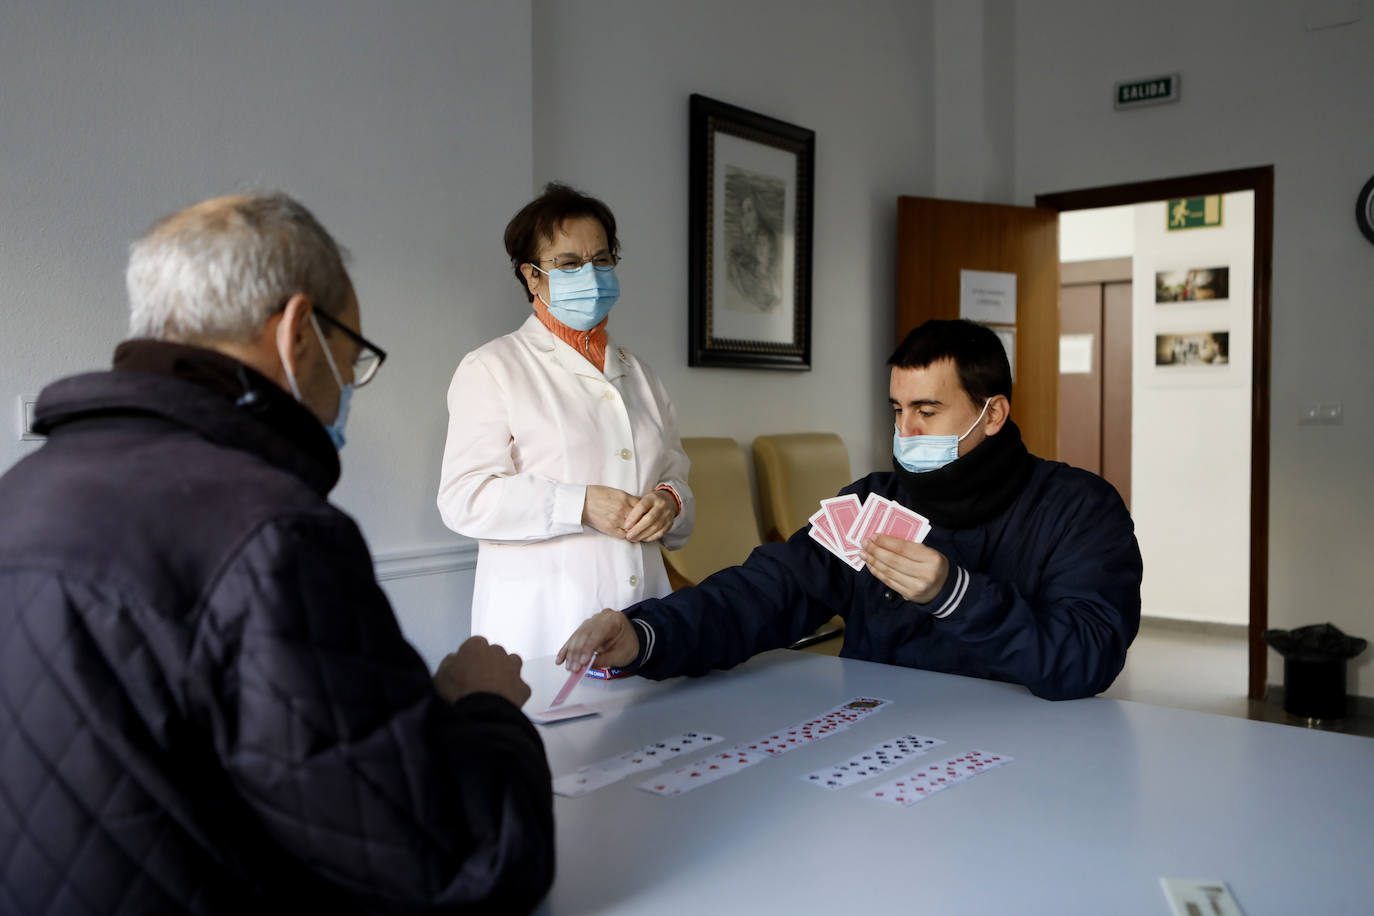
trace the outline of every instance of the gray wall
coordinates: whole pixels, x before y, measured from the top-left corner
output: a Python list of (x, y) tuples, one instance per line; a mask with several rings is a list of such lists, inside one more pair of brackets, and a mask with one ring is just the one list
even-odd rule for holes
[[(122, 268), (127, 244), (155, 218), (201, 198), (252, 185), (283, 187), (307, 204), (355, 256), (352, 268), (364, 314), (364, 331), (390, 352), (384, 371), (355, 400), (338, 501), (360, 518), (375, 547), (386, 549), (428, 544), (446, 535), (432, 506), (446, 413), (442, 393), (459, 355), (505, 326), (490, 307), (507, 296), (502, 249), (493, 231), (530, 184), (529, 8), (517, 3), (409, 3), (403, 16), (372, 3), (249, 3), (15, 4), (0, 7), (0, 263), (5, 331), (0, 337), (0, 393), (7, 421), (16, 395), (34, 392), (57, 375), (103, 366), (127, 327)], [(33, 447), (16, 441), (8, 421), (0, 438), (0, 467)]]
[[(646, 359), (664, 381), (677, 406), (683, 436), (731, 436), (747, 447), (761, 433), (833, 430), (847, 441), (854, 475), (890, 466), (884, 361), (893, 346), (896, 196), (929, 190), (931, 169), (929, 13), (928, 6), (895, 0), (854, 4), (713, 1), (684, 4), (645, 3), (634, 0), (534, 0), (535, 176), (540, 182), (557, 177), (605, 198), (616, 214), (623, 243), (622, 298), (611, 320), (611, 333)], [(688, 96), (695, 92), (809, 128), (816, 132), (813, 268), (813, 370), (806, 373), (687, 368)]]
[[(1374, 547), (1368, 515), (1374, 504), (1374, 478), (1368, 470), (1374, 443), (1370, 397), (1374, 376), (1368, 342), (1374, 338), (1374, 311), (1367, 306), (1374, 283), (1374, 248), (1356, 231), (1354, 195), (1374, 172), (1374, 123), (1369, 94), (1374, 81), (1374, 11), (1364, 2), (1364, 18), (1353, 24), (1307, 32), (1303, 4), (1282, 0), (1199, 3), (1177, 0), (1147, 4), (1105, 4), (1088, 0), (1027, 1), (1016, 5), (1016, 203), (1029, 204), (1041, 193), (1268, 164), (1275, 167), (1271, 459), (1270, 626), (1285, 628), (1329, 620), (1352, 634), (1374, 638), (1374, 605), (1365, 576)], [(1182, 73), (1181, 102), (1131, 112), (1114, 112), (1110, 95), (1114, 81), (1177, 71)], [(1346, 416), (1342, 426), (1299, 426), (1299, 406), (1307, 401), (1342, 401)], [(1374, 695), (1374, 652), (1368, 652), (1352, 670), (1352, 691)], [(1270, 682), (1281, 680), (1281, 660), (1270, 652)]]

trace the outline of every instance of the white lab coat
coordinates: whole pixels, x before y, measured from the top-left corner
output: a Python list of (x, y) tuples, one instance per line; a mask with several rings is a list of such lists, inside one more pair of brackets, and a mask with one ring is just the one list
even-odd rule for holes
[(693, 498), (687, 483), (689, 462), (680, 442), (674, 409), (660, 381), (640, 359), (608, 340), (604, 374), (531, 315), (520, 328), (467, 354), (457, 368), (448, 391), (449, 424), (437, 503), (446, 526), (480, 542), (472, 611), (472, 632), (527, 658), (553, 654), (584, 619), (605, 607), (621, 609), (642, 599), (666, 595), (670, 590), (658, 543), (631, 543), (608, 536), (580, 523), (588, 484), (614, 487), (639, 496), (666, 482), (678, 493), (684, 506), (662, 541), (671, 550), (683, 545), (693, 529)]

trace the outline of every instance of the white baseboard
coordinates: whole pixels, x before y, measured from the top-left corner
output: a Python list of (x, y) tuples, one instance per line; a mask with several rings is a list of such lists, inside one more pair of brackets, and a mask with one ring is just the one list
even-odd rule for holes
[(1248, 623), (1236, 623), (1155, 616), (1144, 614), (1141, 619), (1142, 627), (1148, 626), (1158, 630), (1171, 630), (1218, 636), (1244, 637), (1249, 633)]
[(377, 580), (383, 582), (413, 577), (471, 571), (476, 568), (478, 549), (476, 541), (466, 541), (446, 546), (385, 553), (374, 556), (374, 567)]

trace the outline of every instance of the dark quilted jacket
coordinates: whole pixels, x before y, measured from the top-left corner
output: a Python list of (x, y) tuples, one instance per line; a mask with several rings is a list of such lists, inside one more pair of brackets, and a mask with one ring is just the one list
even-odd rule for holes
[[(402, 637), (355, 523), (324, 499), (338, 476), (337, 457), (318, 422), (267, 380), (207, 351), (175, 347), (172, 371), (111, 371), (68, 378), (43, 391), (37, 415), (50, 440), (0, 480), (0, 913), (213, 913), (528, 910), (547, 892), (553, 873), (551, 781), (539, 736), (512, 703), (481, 693), (449, 706), (438, 697), (423, 663)], [(234, 376), (255, 393), (235, 403)]]

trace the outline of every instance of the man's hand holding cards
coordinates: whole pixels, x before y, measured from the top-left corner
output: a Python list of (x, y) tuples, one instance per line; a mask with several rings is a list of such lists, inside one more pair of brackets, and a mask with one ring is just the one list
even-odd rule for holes
[(808, 536), (857, 571), (867, 566), (874, 576), (907, 599), (924, 603), (933, 599), (943, 586), (948, 575), (949, 565), (944, 555), (922, 544), (930, 529), (929, 519), (894, 501), (871, 492), (862, 504), (854, 493), (822, 501), (820, 510), (811, 516)]
[(871, 493), (861, 505), (856, 494), (848, 494), (821, 501), (821, 508), (810, 517), (810, 537), (856, 570), (864, 568), (865, 562), (860, 555), (864, 543), (879, 535), (887, 535), (907, 542), (921, 543), (931, 527), (926, 518), (892, 500)]

